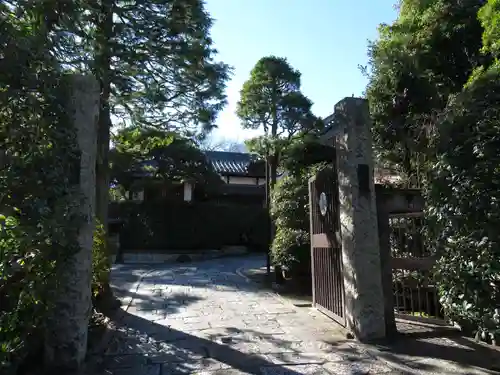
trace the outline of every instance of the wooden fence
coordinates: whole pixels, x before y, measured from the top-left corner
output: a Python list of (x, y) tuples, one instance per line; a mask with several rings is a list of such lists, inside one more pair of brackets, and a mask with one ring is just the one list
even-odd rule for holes
[(424, 200), (419, 189), (399, 189), (376, 185), (378, 225), (385, 301), (386, 327), (389, 333), (395, 331), (395, 318), (403, 318), (407, 320), (416, 320), (434, 324), (446, 324), (442, 308), (439, 301), (433, 274), (436, 257), (428, 243), (425, 233), (424, 218)]

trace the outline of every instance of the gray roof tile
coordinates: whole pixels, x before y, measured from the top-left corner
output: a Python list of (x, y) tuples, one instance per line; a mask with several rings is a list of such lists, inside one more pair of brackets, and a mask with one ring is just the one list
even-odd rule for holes
[[(205, 151), (204, 153), (208, 161), (219, 175), (259, 177), (265, 177), (264, 168), (249, 168), (251, 164), (257, 161), (258, 157), (253, 154), (233, 152), (215, 151)], [(140, 165), (135, 172), (136, 177), (149, 175), (152, 169), (158, 168), (158, 163), (154, 160), (148, 160), (140, 163)]]
[(212, 165), (215, 171), (220, 174), (227, 175), (239, 175), (243, 176), (252, 175), (252, 173), (249, 169), (250, 164), (258, 160), (254, 154), (232, 152), (218, 151), (206, 151), (205, 154), (208, 160)]

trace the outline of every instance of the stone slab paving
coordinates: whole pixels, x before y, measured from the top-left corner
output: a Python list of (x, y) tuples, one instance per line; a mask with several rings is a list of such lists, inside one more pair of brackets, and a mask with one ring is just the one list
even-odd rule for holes
[[(346, 338), (345, 333), (332, 321), (312, 308), (297, 308), (271, 292), (262, 290), (239, 275), (236, 271), (241, 268), (253, 268), (262, 266), (263, 257), (231, 258), (176, 265), (128, 266), (114, 268), (111, 283), (124, 303), (123, 310), (116, 322), (115, 334), (94, 373), (121, 375), (212, 374), (414, 374), (426, 372), (421, 368), (415, 370), (384, 358), (380, 358), (365, 346)], [(447, 373), (441, 367), (434, 373)]]

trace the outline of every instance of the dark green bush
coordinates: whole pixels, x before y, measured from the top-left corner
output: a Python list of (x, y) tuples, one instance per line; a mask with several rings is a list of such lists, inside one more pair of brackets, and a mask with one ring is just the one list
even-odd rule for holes
[(20, 13), (21, 18), (15, 16), (17, 7), (9, 6), (1, 4), (0, 44), (7, 47), (9, 53), (2, 56), (0, 74), (0, 187), (1, 194), (0, 219), (0, 374), (14, 373), (28, 355), (38, 353), (43, 341), (43, 332), (48, 326), (48, 318), (53, 307), (53, 296), (58, 284), (57, 265), (78, 249), (77, 239), (80, 217), (78, 211), (79, 197), (75, 179), (75, 165), (80, 159), (74, 128), (67, 116), (68, 112), (64, 105), (67, 94), (63, 76), (53, 57), (52, 42), (46, 38), (50, 33), (35, 26), (44, 23), (27, 21), (31, 16)]
[(500, 151), (500, 65), (476, 74), (460, 95), (450, 102), (440, 124), (440, 144), (437, 160), (432, 166), (432, 178), (427, 193), (429, 229), (436, 246), (435, 251), (442, 256), (436, 268), (442, 304), (448, 316), (466, 328), (476, 331), (481, 337), (494, 336), (500, 334)]
[(94, 231), (93, 241), (92, 256), (92, 288), (93, 296), (95, 297), (105, 289), (109, 281), (110, 263), (108, 253), (106, 233), (101, 223), (96, 219), (96, 227)]
[(298, 273), (307, 272), (310, 266), (310, 237), (307, 231), (283, 227), (276, 230), (276, 233), (271, 248), (271, 252), (273, 264), (281, 266), (284, 269), (290, 270), (294, 273)]
[(309, 199), (308, 184), (309, 178), (316, 174), (320, 168), (326, 168), (325, 164), (319, 164), (299, 170), (295, 173), (291, 173), (279, 181), (275, 187), (272, 195), (271, 210), (271, 214), (276, 226), (276, 234), (272, 245), (271, 252), (273, 263), (287, 269), (293, 270), (300, 273), (309, 270), (310, 266), (310, 238), (309, 233), (310, 229), (309, 216)]
[(265, 209), (259, 205), (248, 206), (233, 204), (221, 204), (209, 202), (156, 202), (133, 203), (129, 202), (120, 204), (120, 216), (125, 220), (120, 235), (120, 242), (123, 250), (193, 250), (219, 249), (224, 246), (244, 244), (255, 250), (265, 250), (268, 246), (268, 235), (269, 222)]

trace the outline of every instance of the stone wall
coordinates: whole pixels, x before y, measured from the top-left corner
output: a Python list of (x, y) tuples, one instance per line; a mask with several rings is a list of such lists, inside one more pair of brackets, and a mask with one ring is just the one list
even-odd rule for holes
[(226, 256), (244, 255), (248, 253), (248, 249), (243, 246), (231, 246), (217, 250), (207, 250), (194, 252), (192, 253), (184, 251), (175, 251), (169, 250), (168, 253), (159, 251), (155, 252), (139, 251), (141, 250), (133, 251), (128, 251), (122, 254), (120, 258), (122, 263), (128, 263), (132, 264), (136, 263), (153, 264), (169, 263), (191, 261), (199, 261), (220, 258)]

